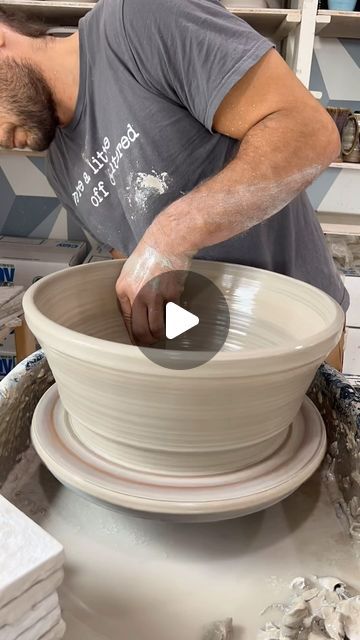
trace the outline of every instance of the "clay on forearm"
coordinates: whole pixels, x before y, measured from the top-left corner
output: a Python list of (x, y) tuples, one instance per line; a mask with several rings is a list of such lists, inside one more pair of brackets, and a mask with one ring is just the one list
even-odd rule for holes
[(311, 113), (298, 116), (292, 111), (270, 115), (252, 128), (245, 137), (235, 158), (218, 174), (205, 182), (183, 197), (172, 204), (157, 217), (145, 234), (144, 240), (166, 255), (193, 255), (203, 248), (226, 240), (247, 230), (278, 212), (314, 181), (338, 153), (338, 139), (327, 119), (321, 122), (309, 120)]

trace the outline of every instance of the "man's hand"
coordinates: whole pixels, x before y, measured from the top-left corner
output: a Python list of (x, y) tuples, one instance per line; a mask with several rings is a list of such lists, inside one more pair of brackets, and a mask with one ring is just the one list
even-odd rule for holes
[(165, 306), (167, 302), (178, 303), (183, 290), (184, 282), (190, 263), (190, 256), (174, 253), (163, 241), (159, 247), (153, 240), (156, 235), (156, 221), (146, 233), (126, 262), (116, 285), (116, 291), (125, 323), (129, 334), (133, 342), (142, 346), (150, 346), (165, 336)]

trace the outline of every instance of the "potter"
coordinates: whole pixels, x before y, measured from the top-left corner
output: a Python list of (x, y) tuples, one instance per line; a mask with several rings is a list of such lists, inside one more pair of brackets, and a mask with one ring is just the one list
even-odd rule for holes
[[(143, 286), (153, 277), (177, 269), (188, 269), (194, 257), (258, 267), (294, 277), (321, 288), (346, 309), (349, 299), (332, 263), (322, 233), (304, 190), (339, 154), (339, 134), (330, 116), (302, 85), (268, 41), (214, 0), (102, 0), (80, 21), (79, 32), (63, 39), (46, 35), (42, 25), (22, 21), (3, 8), (0, 13), (0, 144), (9, 148), (27, 146), (35, 150), (48, 149), (47, 175), (63, 206), (100, 242), (129, 259), (115, 285), (120, 305), (131, 332), (140, 343), (151, 346), (163, 330), (163, 308), (168, 296), (163, 289), (142, 300), (142, 312), (134, 319), (133, 302), (139, 291), (138, 273), (140, 264)], [(160, 187), (138, 178), (142, 176), (166, 176)]]

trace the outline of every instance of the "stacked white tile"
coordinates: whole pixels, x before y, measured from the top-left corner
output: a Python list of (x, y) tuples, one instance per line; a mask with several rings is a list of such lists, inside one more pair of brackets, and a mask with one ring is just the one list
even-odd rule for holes
[[(20, 285), (27, 288), (40, 278), (57, 271), (82, 263), (86, 255), (87, 246), (85, 242), (80, 241), (28, 238), (22, 238), (0, 235), (0, 287), (6, 285), (7, 290), (9, 286)], [(6, 376), (16, 364), (16, 352), (14, 336), (10, 335), (6, 340), (0, 340), (0, 380)]]
[(0, 285), (22, 285), (25, 289), (42, 277), (60, 270), (83, 263), (86, 253), (86, 243), (79, 241), (24, 238), (5, 236), (0, 236)]
[(62, 546), (47, 533), (4, 498), (0, 495), (0, 640), (59, 640), (65, 634), (65, 625), (62, 619), (57, 590), (63, 578), (64, 553)]
[(345, 374), (351, 374), (360, 375), (360, 276), (345, 275), (345, 285), (349, 293), (350, 299), (350, 306), (347, 313), (346, 320), (347, 329), (346, 330), (346, 340), (343, 370)]

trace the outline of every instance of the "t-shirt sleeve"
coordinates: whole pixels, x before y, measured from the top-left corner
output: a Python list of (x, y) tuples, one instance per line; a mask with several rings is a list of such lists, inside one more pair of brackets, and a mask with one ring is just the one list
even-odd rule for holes
[(122, 28), (136, 69), (136, 74), (149, 89), (181, 104), (211, 132), (214, 116), (222, 101), (231, 89), (273, 46), (270, 42), (255, 31), (245, 22), (232, 14), (217, 0), (123, 0)]

